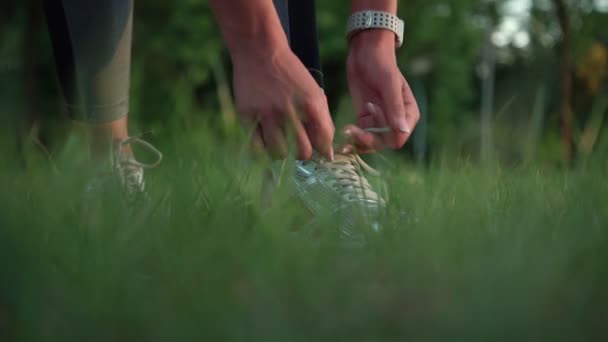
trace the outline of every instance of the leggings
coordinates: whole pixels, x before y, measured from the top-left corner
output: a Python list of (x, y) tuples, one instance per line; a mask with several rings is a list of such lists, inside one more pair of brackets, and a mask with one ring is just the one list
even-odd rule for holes
[(44, 0), (44, 6), (55, 58), (57, 72), (68, 113), (72, 119), (95, 123), (101, 123), (113, 121), (127, 115), (129, 106), (129, 93), (133, 7), (133, 0), (96, 0), (92, 1), (74, 0)]
[[(106, 123), (125, 117), (129, 110), (129, 95), (133, 10), (133, 0), (44, 0), (44, 6), (55, 58), (58, 77), (69, 116), (73, 119), (93, 123)], [(273, 0), (284, 30), (290, 42), (291, 47), (321, 86), (323, 82), (320, 64), (316, 25), (314, 0), (305, 1)]]

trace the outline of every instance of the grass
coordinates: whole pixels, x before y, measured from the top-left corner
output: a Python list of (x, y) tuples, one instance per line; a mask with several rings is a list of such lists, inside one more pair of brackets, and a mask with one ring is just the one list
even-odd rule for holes
[(85, 216), (82, 190), (90, 172), (72, 142), (54, 158), (58, 174), (40, 157), (31, 157), (25, 167), (6, 159), (0, 177), (0, 341), (184, 341), (188, 340), (233, 341), (522, 341), (590, 341), (608, 338), (604, 325), (608, 318), (608, 209), (608, 186), (603, 165), (588, 164), (571, 170), (502, 169), (484, 170), (464, 162), (456, 166), (436, 165), (424, 170), (391, 159), (391, 164), (379, 163), (392, 194), (383, 232), (365, 249), (343, 249), (336, 242), (331, 218), (323, 218), (325, 234), (312, 241), (291, 232), (305, 220), (306, 212), (281, 189), (269, 205), (259, 198), (262, 165), (249, 160), (238, 147), (225, 146), (191, 135), (161, 144), (167, 158), (161, 168), (148, 172), (147, 182), (151, 201), (133, 211), (126, 210), (114, 193), (101, 194)]

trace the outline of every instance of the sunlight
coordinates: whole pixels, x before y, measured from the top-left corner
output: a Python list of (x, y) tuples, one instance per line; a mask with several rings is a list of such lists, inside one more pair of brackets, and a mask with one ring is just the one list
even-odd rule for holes
[(510, 0), (503, 5), (501, 9), (504, 15), (496, 30), (492, 36), (492, 42), (499, 47), (504, 47), (511, 44), (518, 48), (524, 48), (528, 46), (530, 42), (530, 37), (526, 27), (530, 15), (530, 11), (532, 4), (530, 0)]

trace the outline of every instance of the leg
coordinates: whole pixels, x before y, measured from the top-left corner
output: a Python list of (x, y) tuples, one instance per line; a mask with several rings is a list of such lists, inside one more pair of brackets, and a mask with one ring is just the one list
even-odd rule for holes
[(70, 0), (45, 0), (44, 4), (60, 82), (70, 117), (85, 124), (91, 136), (94, 155), (106, 156), (114, 141), (128, 137), (127, 123), (131, 53), (133, 0), (114, 0), (92, 1)]

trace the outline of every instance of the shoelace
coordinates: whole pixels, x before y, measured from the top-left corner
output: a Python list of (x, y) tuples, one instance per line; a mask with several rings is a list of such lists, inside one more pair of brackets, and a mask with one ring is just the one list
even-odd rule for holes
[(128, 158), (120, 158), (120, 152), (119, 154), (117, 162), (125, 166), (131, 166), (139, 168), (148, 169), (154, 168), (158, 166), (162, 162), (163, 156), (161, 152), (152, 145), (144, 140), (140, 138), (136, 137), (128, 137), (118, 142), (117, 147), (119, 151), (126, 145), (138, 145), (146, 149), (153, 154), (156, 155), (157, 159), (154, 163), (143, 163), (139, 161), (132, 157)]
[[(145, 187), (143, 176), (143, 169), (149, 169), (157, 167), (161, 162), (163, 157), (161, 152), (149, 143), (137, 137), (130, 137), (120, 140), (115, 147), (114, 160), (114, 165), (115, 171), (127, 193), (133, 195), (143, 192)], [(145, 163), (138, 161), (131, 155), (127, 155), (122, 152), (124, 145), (139, 145), (158, 157), (154, 163)]]
[(374, 169), (362, 160), (358, 154), (352, 153), (346, 154), (336, 153), (334, 161), (330, 161), (320, 158), (317, 159), (317, 163), (330, 172), (334, 180), (333, 185), (341, 192), (349, 196), (353, 196), (358, 199), (370, 199), (377, 200), (379, 197), (361, 171), (368, 173), (373, 176), (379, 176), (379, 172)]
[[(373, 196), (375, 200), (382, 199), (371, 186), (368, 181), (364, 176), (361, 171), (363, 171), (375, 177), (379, 177), (380, 173), (364, 161), (356, 152), (346, 154), (337, 153), (333, 162), (322, 159), (321, 163), (335, 175), (336, 179), (336, 184), (344, 191), (357, 197), (362, 196), (365, 200)], [(387, 133), (392, 131), (391, 127), (370, 127), (363, 130), (372, 133)]]

